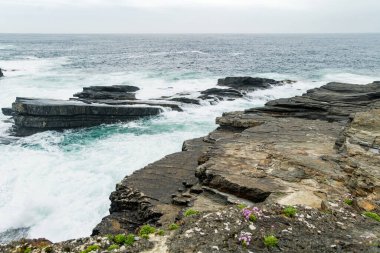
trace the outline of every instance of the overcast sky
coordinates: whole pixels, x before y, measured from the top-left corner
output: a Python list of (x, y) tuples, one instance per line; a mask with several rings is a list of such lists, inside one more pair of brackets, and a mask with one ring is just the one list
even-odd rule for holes
[(380, 32), (380, 0), (0, 0), (0, 33), (7, 33), (333, 33)]

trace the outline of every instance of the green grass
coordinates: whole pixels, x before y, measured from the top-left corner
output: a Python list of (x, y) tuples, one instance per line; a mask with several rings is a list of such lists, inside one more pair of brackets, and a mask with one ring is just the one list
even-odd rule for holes
[(243, 209), (247, 207), (247, 205), (245, 204), (239, 204), (238, 203), (237, 208), (242, 210)]
[(125, 244), (126, 240), (127, 240), (127, 236), (124, 234), (117, 234), (119, 235), (115, 235), (113, 238), (113, 242), (115, 242), (115, 243), (120, 245)]
[(169, 230), (177, 230), (179, 227), (179, 225), (175, 223), (169, 225)]
[(125, 245), (129, 246), (133, 245), (133, 244), (135, 240), (135, 235), (133, 234), (129, 234), (127, 235), (123, 234), (119, 234), (117, 235), (107, 235), (107, 237), (109, 240), (117, 245), (122, 246), (120, 245)]
[(264, 238), (264, 242), (265, 246), (270, 247), (274, 247), (278, 246), (278, 244), (279, 240), (274, 236), (272, 235), (268, 235), (270, 236), (265, 236)]
[(288, 206), (284, 208), (283, 211), (284, 215), (288, 217), (294, 217), (296, 215), (297, 211), (298, 210), (294, 207), (292, 206)]
[(346, 199), (345, 198), (344, 203), (350, 206), (354, 205), (353, 204), (353, 200), (351, 199)]
[(185, 217), (193, 216), (194, 215), (198, 215), (200, 212), (196, 210), (192, 209), (187, 209), (184, 214)]
[(128, 234), (128, 237), (127, 235), (126, 240), (124, 244), (128, 246), (132, 246), (134, 244), (135, 240), (135, 235), (133, 234)]
[(371, 212), (364, 212), (363, 215), (367, 217), (371, 218), (378, 222), (380, 222), (380, 216), (378, 214)]
[(164, 236), (165, 235), (165, 231), (161, 229), (157, 230), (156, 234), (160, 236)]
[(252, 213), (249, 217), (249, 219), (251, 222), (255, 222), (257, 219), (257, 217), (253, 214)]
[(23, 253), (31, 253), (32, 249), (33, 248), (28, 247), (30, 248), (26, 248)]
[(110, 251), (121, 248), (118, 246), (120, 245), (115, 244), (113, 244), (109, 246), (107, 250)]
[(101, 248), (97, 245), (92, 245), (90, 246), (89, 246), (83, 251), (80, 253), (88, 253), (92, 251), (96, 251)]
[(149, 235), (155, 233), (156, 229), (156, 228), (149, 225), (145, 225), (141, 227), (139, 232), (139, 236), (143, 238), (149, 238)]

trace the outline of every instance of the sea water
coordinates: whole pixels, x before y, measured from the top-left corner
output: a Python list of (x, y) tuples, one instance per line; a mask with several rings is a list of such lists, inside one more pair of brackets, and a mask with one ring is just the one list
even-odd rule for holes
[(171, 153), (180, 151), (183, 140), (203, 136), (216, 128), (215, 118), (226, 111), (242, 110), (262, 105), (270, 99), (299, 95), (311, 88), (318, 87), (330, 81), (337, 81), (364, 84), (380, 79), (380, 34), (312, 35), (119, 35), (22, 35), (0, 34), (0, 68), (5, 69), (5, 77), (0, 80), (0, 107), (9, 107), (16, 96), (67, 99), (85, 86), (96, 85), (134, 85), (140, 88), (136, 97), (143, 99), (156, 98), (183, 92), (195, 97), (202, 90), (216, 86), (218, 78), (243, 75), (297, 80), (296, 83), (250, 93), (246, 98), (222, 102), (216, 105), (186, 105), (183, 112), (166, 110), (161, 116), (136, 121), (61, 132), (49, 131), (18, 139), (9, 136), (10, 122), (0, 112), (0, 138), (10, 143), (0, 146), (0, 242), (27, 236), (31, 238), (43, 237), (56, 241), (90, 235), (93, 228), (109, 212), (109, 194), (115, 189), (115, 184), (134, 171)]

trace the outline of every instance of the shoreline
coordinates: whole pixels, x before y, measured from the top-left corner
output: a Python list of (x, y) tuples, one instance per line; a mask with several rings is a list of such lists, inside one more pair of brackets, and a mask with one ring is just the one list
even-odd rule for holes
[[(137, 232), (142, 225), (149, 224), (158, 227), (166, 227), (175, 222), (183, 221), (183, 211), (190, 207), (204, 213), (226, 208), (237, 203), (244, 203), (248, 205), (268, 205), (268, 209), (276, 209), (276, 205), (306, 205), (316, 210), (331, 210), (335, 208), (330, 203), (342, 202), (345, 196), (352, 196), (353, 206), (351, 211), (359, 213), (363, 211), (379, 212), (378, 200), (379, 172), (375, 162), (379, 159), (379, 138), (380, 81), (365, 86), (335, 83), (331, 83), (309, 91), (302, 96), (286, 99), (280, 99), (268, 102), (264, 107), (238, 112), (224, 113), (216, 122), (221, 126), (206, 137), (185, 141), (182, 152), (172, 154), (143, 168), (124, 178), (110, 197), (111, 201), (110, 215), (103, 218), (102, 222), (94, 229), (93, 236)], [(380, 237), (379, 229), (374, 229), (375, 241)], [(171, 242), (170, 247), (176, 248), (179, 242)], [(181, 237), (186, 231), (181, 231), (174, 235)], [(364, 219), (364, 223), (372, 224), (370, 220)]]

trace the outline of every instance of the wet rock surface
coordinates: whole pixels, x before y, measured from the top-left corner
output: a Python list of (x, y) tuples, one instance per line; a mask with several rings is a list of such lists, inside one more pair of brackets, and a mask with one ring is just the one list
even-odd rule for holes
[(227, 78), (218, 79), (218, 85), (221, 86), (225, 86), (239, 90), (250, 90), (267, 89), (273, 86), (287, 84), (285, 83), (290, 83), (295, 82), (290, 80), (279, 81), (272, 79), (253, 77), (225, 77)]

